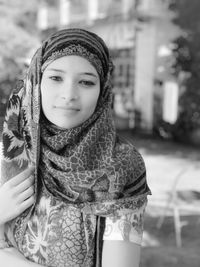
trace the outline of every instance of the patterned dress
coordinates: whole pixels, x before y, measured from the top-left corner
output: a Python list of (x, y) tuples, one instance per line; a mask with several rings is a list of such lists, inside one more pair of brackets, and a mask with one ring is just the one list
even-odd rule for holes
[[(46, 193), (42, 190), (36, 206), (34, 214), (30, 219), (28, 223), (23, 242), (23, 254), (30, 260), (39, 264), (51, 267), (70, 267), (91, 266), (88, 264), (92, 264), (92, 260), (90, 246), (95, 238), (95, 230), (94, 225), (90, 223), (86, 224), (84, 222), (87, 215), (82, 212), (80, 208), (75, 208), (74, 205), (67, 205), (63, 202), (61, 202)], [(103, 240), (119, 240), (132, 242), (141, 245), (142, 239), (144, 213), (146, 201), (134, 210), (118, 210), (118, 212), (105, 219), (105, 227), (103, 235)], [(88, 227), (87, 231), (90, 233), (87, 240), (84, 227)], [(96, 215), (90, 215), (90, 221), (92, 220), (96, 221)]]

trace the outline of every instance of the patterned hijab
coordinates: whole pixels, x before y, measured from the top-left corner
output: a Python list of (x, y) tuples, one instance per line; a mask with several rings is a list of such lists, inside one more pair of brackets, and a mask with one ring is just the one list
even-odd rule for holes
[[(121, 140), (116, 134), (116, 130), (113, 121), (111, 105), (112, 101), (112, 93), (110, 79), (113, 66), (108, 49), (102, 39), (95, 34), (81, 29), (65, 29), (54, 34), (45, 41), (35, 54), (28, 70), (26, 80), (14, 90), (9, 100), (4, 124), (3, 139), (2, 182), (5, 182), (31, 165), (35, 166), (35, 190), (37, 195), (39, 180), (49, 193), (61, 200), (82, 207), (83, 211), (105, 216), (112, 210), (117, 209), (121, 206), (134, 205), (134, 199), (140, 199), (150, 193), (146, 180), (145, 166), (141, 156), (133, 146)], [(91, 117), (80, 125), (74, 128), (65, 130), (51, 124), (44, 116), (41, 111), (40, 88), (42, 73), (48, 64), (61, 56), (77, 55), (86, 58), (95, 68), (99, 75), (101, 83), (101, 91), (95, 111)], [(23, 217), (24, 228), (31, 213), (34, 209), (34, 205), (15, 220), (15, 225)], [(23, 236), (23, 226), (18, 234), (19, 238)]]

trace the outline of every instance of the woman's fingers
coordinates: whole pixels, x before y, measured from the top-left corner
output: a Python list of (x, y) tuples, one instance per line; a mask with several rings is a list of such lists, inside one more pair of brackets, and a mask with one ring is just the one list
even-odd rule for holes
[(32, 196), (28, 198), (20, 204), (20, 207), (19, 214), (26, 210), (28, 208), (32, 205), (34, 204), (35, 198), (33, 194)]
[(20, 194), (33, 185), (34, 181), (34, 177), (35, 176), (31, 175), (24, 180), (24, 181), (17, 185), (15, 189), (15, 193), (18, 195)]
[(8, 212), (6, 218), (4, 220), (5, 222), (17, 217), (19, 215), (22, 213), (28, 208), (32, 205), (34, 204), (35, 198), (33, 194), (32, 196), (31, 196), (20, 203), (14, 205), (12, 211), (13, 212)]
[(27, 169), (14, 177), (7, 182), (10, 187), (12, 187), (16, 186), (20, 184), (25, 180), (33, 173), (34, 169), (34, 167), (31, 167)]
[(34, 196), (34, 186), (32, 186), (28, 188), (24, 191), (19, 194), (18, 198), (18, 202), (21, 203), (23, 202), (32, 196)]

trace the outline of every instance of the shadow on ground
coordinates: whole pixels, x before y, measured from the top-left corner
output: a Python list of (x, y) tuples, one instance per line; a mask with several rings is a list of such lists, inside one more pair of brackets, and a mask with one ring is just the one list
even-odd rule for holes
[(140, 267), (199, 267), (200, 265), (200, 255), (199, 251), (200, 243), (200, 216), (188, 216), (182, 217), (182, 221), (187, 222), (187, 224), (182, 227), (182, 243), (183, 243), (181, 248), (177, 248), (175, 240), (175, 234), (174, 230), (173, 217), (166, 217), (166, 218), (160, 230), (156, 226), (158, 221), (158, 217), (152, 217), (147, 214), (145, 219), (144, 234), (144, 242), (141, 255), (141, 262)]

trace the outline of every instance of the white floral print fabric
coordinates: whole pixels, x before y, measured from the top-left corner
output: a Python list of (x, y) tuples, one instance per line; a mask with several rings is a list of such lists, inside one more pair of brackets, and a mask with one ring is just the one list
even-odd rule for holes
[(143, 229), (144, 219), (144, 215), (146, 204), (146, 202), (144, 205), (135, 211), (130, 212), (122, 215), (120, 216), (107, 217), (106, 220), (106, 226), (103, 238), (105, 240), (116, 240), (127, 241), (135, 243), (139, 245), (141, 245), (142, 241)]

